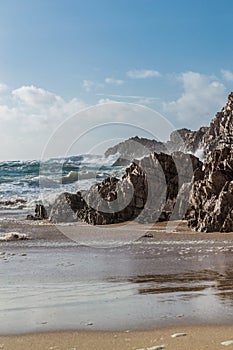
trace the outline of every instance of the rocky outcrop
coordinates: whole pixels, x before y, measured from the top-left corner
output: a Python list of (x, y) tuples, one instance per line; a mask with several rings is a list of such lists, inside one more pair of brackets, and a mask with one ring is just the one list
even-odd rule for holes
[(83, 192), (78, 191), (76, 194), (66, 192), (59, 195), (49, 210), (49, 218), (53, 223), (66, 222), (73, 222), (77, 220), (77, 213), (83, 209), (86, 208), (86, 204), (84, 199), (82, 198), (85, 194), (84, 190)]
[[(233, 92), (228, 97), (227, 105), (215, 117), (211, 122), (209, 127), (203, 127), (196, 131), (192, 131), (188, 129), (181, 129), (172, 133), (168, 142), (162, 143), (155, 140), (149, 140), (144, 138), (134, 137), (107, 150), (105, 156), (117, 153), (121, 156), (113, 166), (129, 166), (121, 180), (113, 177), (105, 179), (102, 183), (95, 184), (88, 190), (75, 193), (77, 194), (65, 193), (61, 194), (49, 210), (49, 217), (52, 222), (70, 222), (80, 220), (90, 224), (99, 225), (116, 223), (133, 220), (145, 223), (168, 220), (187, 218), (190, 227), (197, 231), (211, 232), (216, 231), (226, 232), (233, 231), (233, 150), (232, 146), (233, 142)], [(47, 213), (43, 205), (37, 205), (35, 215), (29, 219), (39, 220), (47, 217)], [(197, 153), (200, 149), (204, 151), (205, 159), (204, 164), (196, 157), (185, 152)], [(141, 160), (134, 160), (141, 157)]]
[(213, 231), (228, 232), (233, 231), (233, 149), (226, 147), (225, 148), (213, 151), (207, 158), (203, 171), (199, 171), (195, 179), (192, 189), (190, 203), (191, 201), (191, 209), (188, 215), (189, 226), (196, 231), (205, 232), (215, 232)]
[(211, 122), (209, 127), (203, 138), (200, 146), (204, 149), (206, 154), (215, 150), (216, 149), (221, 149), (225, 147), (231, 147), (233, 144), (233, 91), (228, 97), (226, 105), (222, 108), (221, 112), (218, 112), (215, 117)]
[(105, 156), (107, 157), (114, 154), (119, 153), (121, 158), (131, 161), (138, 158), (148, 155), (151, 153), (155, 152), (159, 153), (160, 152), (166, 152), (166, 149), (165, 145), (161, 142), (155, 140), (151, 140), (146, 138), (141, 138), (137, 136), (135, 136), (114, 146), (110, 148), (105, 152)]
[[(183, 185), (191, 182), (193, 175), (193, 170), (201, 169), (202, 163), (193, 155), (176, 152), (171, 155), (163, 153), (153, 153), (148, 156), (138, 161), (135, 160), (126, 170), (126, 174), (120, 180), (114, 177), (105, 179), (102, 183), (93, 185), (88, 191), (81, 193), (73, 194), (65, 193), (59, 196), (53, 206), (50, 213), (50, 220), (54, 222), (67, 222), (79, 220), (96, 225), (116, 223), (132, 220), (147, 223), (159, 220), (167, 220), (173, 215), (173, 219), (182, 218), (188, 205), (189, 193), (187, 185), (185, 193)], [(176, 201), (181, 189), (183, 191), (180, 197), (180, 203), (176, 207)]]
[(185, 153), (190, 152), (194, 154), (197, 150), (203, 147), (203, 138), (209, 127), (202, 127), (197, 131), (192, 131), (189, 129), (180, 129), (175, 131), (171, 133), (169, 141), (163, 143), (155, 140), (150, 140), (145, 138), (133, 137), (110, 148), (105, 152), (105, 156), (113, 155), (114, 154), (119, 153), (120, 157), (114, 165), (120, 165), (132, 161), (133, 159), (143, 157), (148, 155), (153, 152), (160, 153), (160, 152), (170, 154), (176, 151), (180, 151)]
[(202, 145), (202, 141), (204, 136), (208, 129), (208, 127), (202, 127), (197, 131), (192, 131), (189, 129), (184, 128), (182, 129), (177, 130), (171, 133), (170, 138), (170, 140), (165, 143), (167, 149), (171, 151), (171, 152), (178, 151), (196, 153), (199, 149), (203, 147)]
[(47, 211), (44, 206), (43, 204), (36, 204), (35, 211), (35, 215), (29, 215), (27, 216), (27, 220), (41, 220), (48, 219), (48, 216)]

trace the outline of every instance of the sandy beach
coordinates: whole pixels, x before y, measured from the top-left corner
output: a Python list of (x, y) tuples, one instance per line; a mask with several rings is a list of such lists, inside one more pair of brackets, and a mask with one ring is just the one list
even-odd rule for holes
[[(0, 336), (0, 348), (6, 350), (27, 350), (31, 349), (38, 350), (52, 349), (63, 350), (107, 350), (111, 349), (116, 350), (160, 350), (164, 349), (183, 350), (204, 350), (208, 349), (213, 350), (218, 350), (232, 347), (231, 345), (227, 346), (226, 344), (233, 342), (233, 326), (210, 326), (174, 327), (169, 328), (157, 329), (149, 331), (137, 331), (111, 332), (101, 332), (97, 331), (91, 332), (66, 332), (44, 333), (33, 334), (17, 336)], [(173, 338), (172, 335), (183, 332), (186, 335)]]
[[(82, 245), (77, 241), (89, 232), (89, 240), (93, 237), (92, 226), (80, 224), (75, 228), (68, 224), (68, 232), (80, 232), (73, 240), (58, 227), (45, 222), (40, 223), (9, 219), (2, 221), (1, 228), (5, 233), (16, 232), (27, 235), (30, 240), (0, 241), (1, 286), (0, 291), (0, 349), (64, 349), (69, 350), (84, 349), (163, 349), (155, 346), (163, 346), (168, 349), (220, 349), (225, 347), (221, 342), (233, 340), (233, 278), (233, 255), (233, 233), (227, 233), (195, 233), (189, 230), (185, 222), (178, 223), (174, 232), (167, 233), (164, 222), (148, 227), (134, 223), (133, 225), (113, 225), (101, 230), (105, 230), (103, 239), (121, 230), (124, 244), (106, 247), (86, 245)], [(188, 335), (182, 337), (172, 338), (172, 334), (181, 332)], [(147, 237), (141, 237), (147, 231)]]

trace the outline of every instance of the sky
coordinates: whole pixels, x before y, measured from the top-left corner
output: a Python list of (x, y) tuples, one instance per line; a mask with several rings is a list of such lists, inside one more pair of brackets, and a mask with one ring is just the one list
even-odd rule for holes
[[(0, 6), (0, 160), (21, 159), (37, 159), (45, 155), (58, 156), (71, 151), (80, 153), (87, 152), (98, 144), (104, 145), (136, 134), (159, 139), (165, 137), (165, 129), (186, 127), (193, 130), (209, 123), (216, 113), (225, 105), (228, 95), (233, 89), (233, 39), (232, 26), (233, 4), (232, 0), (116, 0), (1, 0)], [(109, 124), (109, 128), (100, 126)], [(117, 128), (116, 123), (122, 126)]]

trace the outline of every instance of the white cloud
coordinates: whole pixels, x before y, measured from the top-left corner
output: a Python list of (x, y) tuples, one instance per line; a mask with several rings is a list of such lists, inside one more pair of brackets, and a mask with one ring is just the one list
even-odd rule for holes
[(96, 96), (103, 96), (105, 97), (104, 100), (108, 100), (108, 97), (116, 99), (118, 101), (125, 101), (127, 100), (132, 103), (134, 102), (138, 104), (150, 105), (150, 104), (161, 101), (161, 99), (157, 97), (146, 96), (138, 95), (126, 95), (112, 94), (108, 94), (98, 93), (100, 94), (96, 94)]
[(88, 92), (89, 92), (94, 89), (99, 88), (101, 88), (105, 85), (103, 84), (95, 81), (89, 80), (83, 80), (82, 86), (85, 91)]
[(228, 81), (233, 82), (233, 73), (231, 71), (222, 69), (221, 72), (222, 75), (225, 80)]
[(9, 88), (8, 87), (6, 84), (2, 83), (0, 83), (0, 93), (5, 91)]
[(99, 100), (98, 103), (99, 104), (104, 104), (113, 102), (117, 102), (108, 98), (103, 98)]
[(23, 86), (12, 91), (10, 90), (1, 98), (0, 105), (0, 134), (1, 144), (0, 159), (11, 159), (40, 158), (43, 148), (54, 131), (63, 121), (76, 113), (86, 107), (85, 103), (77, 99), (65, 100), (61, 97), (49, 91), (33, 86)]
[(19, 88), (12, 91), (12, 95), (18, 99), (22, 102), (29, 106), (36, 107), (43, 107), (51, 105), (55, 104), (53, 103), (61, 102), (62, 98), (48, 91), (41, 88), (36, 87), (32, 85), (30, 86), (23, 86)]
[(83, 80), (83, 84), (82, 85), (84, 89), (88, 92), (92, 90), (91, 89), (95, 86), (95, 83), (93, 81), (89, 80)]
[(120, 85), (124, 84), (124, 81), (119, 79), (110, 78), (106, 78), (105, 81), (106, 84), (110, 84), (119, 86)]
[(226, 94), (226, 87), (214, 77), (190, 71), (181, 74), (177, 79), (182, 83), (183, 89), (183, 94), (176, 100), (162, 104), (165, 113), (170, 113), (177, 118), (180, 123), (181, 121), (183, 126), (195, 127), (209, 123), (210, 119), (214, 116), (217, 110), (225, 104)]
[(161, 73), (156, 70), (140, 69), (141, 70), (134, 69), (136, 70), (130, 70), (127, 72), (127, 76), (133, 79), (142, 79), (156, 77), (160, 77), (161, 75)]

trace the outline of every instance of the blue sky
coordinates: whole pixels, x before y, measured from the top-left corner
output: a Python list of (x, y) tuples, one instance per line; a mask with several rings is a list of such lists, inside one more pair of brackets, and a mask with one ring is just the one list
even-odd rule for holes
[[(0, 136), (5, 149), (0, 155), (0, 159), (33, 158), (39, 157), (48, 139), (60, 124), (80, 109), (112, 101), (138, 103), (157, 110), (176, 127), (187, 127), (195, 129), (208, 123), (214, 115), (225, 102), (228, 94), (233, 88), (233, 63), (232, 26), (233, 4), (232, 0), (197, 0), (193, 1), (173, 0), (57, 0), (3, 0), (0, 4)], [(95, 126), (100, 122), (112, 122), (109, 110), (107, 119), (99, 117), (97, 112), (89, 116)], [(85, 118), (77, 118), (80, 128), (79, 133), (85, 132)], [(127, 118), (120, 121), (129, 122)]]

